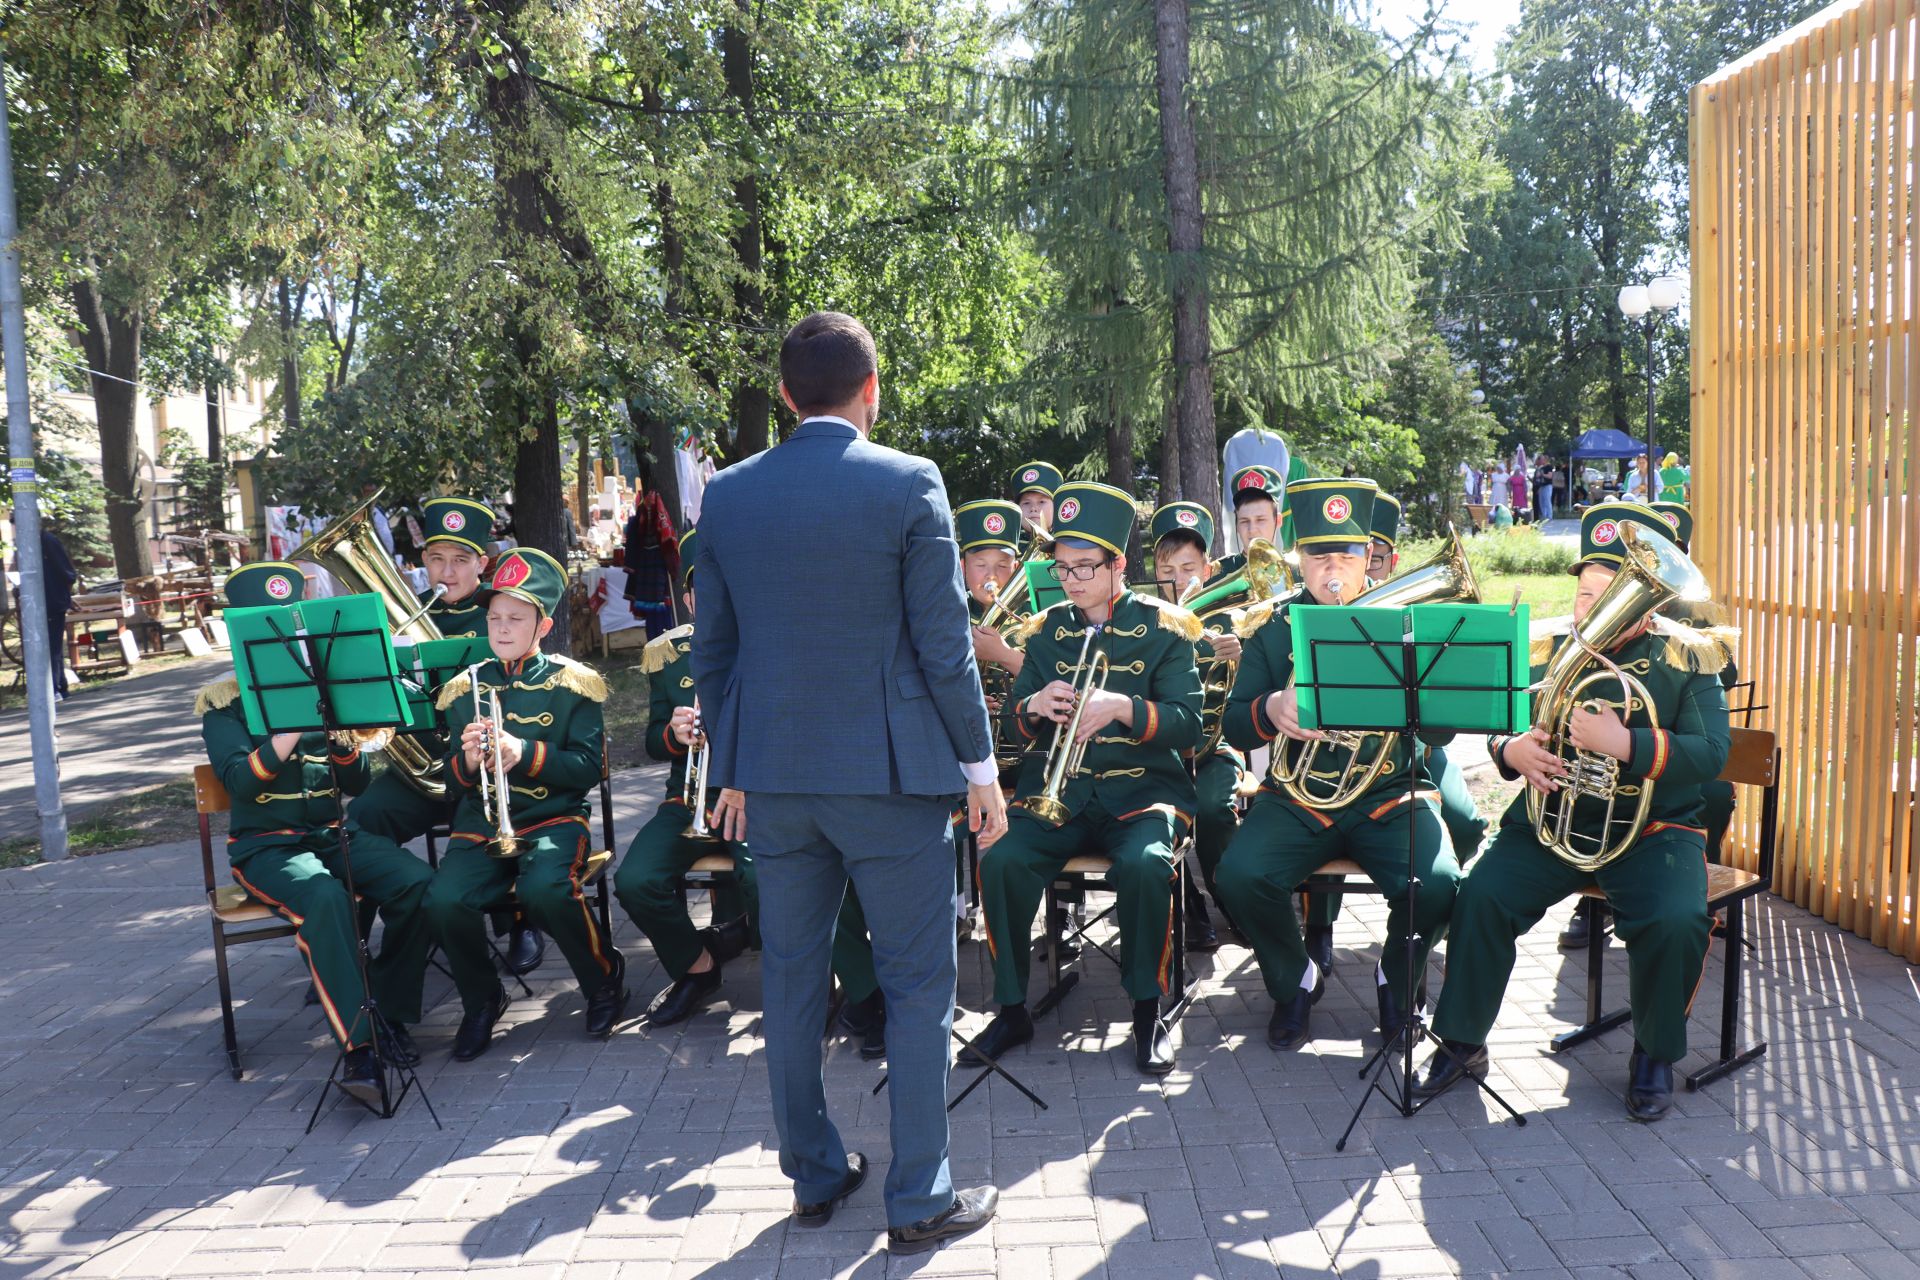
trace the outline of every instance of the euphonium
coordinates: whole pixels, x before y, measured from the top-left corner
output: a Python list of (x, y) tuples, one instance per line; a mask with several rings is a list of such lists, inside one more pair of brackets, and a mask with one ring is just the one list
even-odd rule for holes
[[(1327, 742), (1305, 742), (1296, 762), (1289, 768), (1283, 763), (1284, 752), (1274, 752), (1273, 775), (1288, 795), (1302, 807), (1324, 811), (1345, 808), (1370, 790), (1390, 767), (1399, 734), (1330, 729)], [(1479, 590), (1459, 534), (1449, 525), (1447, 544), (1429, 561), (1363, 593), (1347, 603), (1353, 607), (1395, 608), (1437, 603), (1479, 603)], [(1323, 745), (1345, 748), (1349, 756), (1329, 792), (1315, 792), (1314, 766)]]
[(1046, 757), (1041, 793), (1027, 803), (1028, 810), (1043, 820), (1057, 825), (1066, 822), (1071, 815), (1064, 802), (1064, 793), (1072, 777), (1078, 772), (1088, 744), (1076, 740), (1089, 695), (1105, 690), (1110, 664), (1105, 651), (1095, 652), (1089, 662), (1088, 653), (1102, 627), (1089, 623), (1078, 661), (1074, 707), (1067, 721), (1058, 726)]
[[(1644, 779), (1631, 817), (1618, 817), (1620, 761), (1610, 755), (1576, 749), (1570, 740), (1571, 713), (1606, 701), (1589, 695), (1600, 682), (1615, 681), (1623, 700), (1612, 704), (1630, 715), (1636, 704), (1644, 708), (1651, 728), (1660, 728), (1656, 706), (1645, 684), (1606, 657), (1604, 653), (1671, 600), (1701, 601), (1710, 595), (1705, 578), (1678, 547), (1656, 534), (1646, 536), (1632, 523), (1620, 522), (1620, 547), (1624, 560), (1615, 577), (1553, 657), (1537, 689), (1535, 727), (1548, 735), (1548, 748), (1564, 762), (1567, 771), (1558, 790), (1548, 795), (1528, 787), (1528, 807), (1538, 840), (1564, 862), (1583, 871), (1593, 871), (1624, 855), (1640, 837), (1649, 817), (1654, 786)], [(1575, 806), (1580, 799), (1593, 799), (1606, 805), (1599, 836), (1585, 836), (1574, 829)]]
[[(1245, 549), (1246, 563), (1237, 573), (1209, 588), (1196, 577), (1181, 594), (1178, 603), (1198, 616), (1210, 638), (1220, 636), (1231, 627), (1244, 606), (1279, 594), (1293, 586), (1291, 567), (1273, 544), (1264, 539), (1253, 539)], [(1197, 754), (1203, 757), (1216, 750), (1222, 736), (1225, 709), (1237, 672), (1238, 662), (1209, 658), (1202, 660), (1202, 741)]]
[[(382, 599), (394, 637), (417, 642), (443, 638), (396, 570), (372, 528), (370, 514), (382, 491), (377, 492), (290, 553), (288, 560), (318, 563), (353, 594), (375, 594)], [(442, 800), (446, 794), (441, 761), (429, 747), (412, 736), (372, 730), (353, 744), (360, 750), (384, 750), (389, 762), (412, 788), (425, 796)], [(387, 733), (383, 742), (376, 735)]]

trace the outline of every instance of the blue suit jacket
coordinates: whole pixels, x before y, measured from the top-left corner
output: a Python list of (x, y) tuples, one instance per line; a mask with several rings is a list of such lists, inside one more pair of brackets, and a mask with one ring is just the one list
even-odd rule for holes
[(692, 668), (712, 749), (712, 782), (754, 793), (954, 795), (966, 789), (960, 762), (988, 760), (991, 743), (948, 502), (938, 468), (926, 460), (869, 443), (843, 423), (818, 420), (803, 423), (785, 443), (716, 474), (703, 495), (695, 573), (697, 603)]

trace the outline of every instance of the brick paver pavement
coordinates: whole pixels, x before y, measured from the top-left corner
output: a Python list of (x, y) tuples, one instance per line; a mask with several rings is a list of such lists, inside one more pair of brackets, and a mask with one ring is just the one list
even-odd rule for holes
[[(1496, 1037), (1495, 1081), (1532, 1119), (1524, 1130), (1498, 1122), (1475, 1094), (1461, 1092), (1409, 1121), (1374, 1103), (1344, 1155), (1331, 1146), (1360, 1091), (1355, 1070), (1372, 1043), (1371, 971), (1384, 913), (1358, 896), (1340, 925), (1338, 966), (1310, 1050), (1281, 1059), (1263, 1045), (1268, 1008), (1249, 952), (1234, 945), (1196, 961), (1200, 994), (1179, 1026), (1180, 1071), (1156, 1083), (1135, 1076), (1123, 1028), (1128, 1009), (1112, 967), (1099, 960), (1031, 1047), (1009, 1061), (1051, 1104), (1043, 1111), (995, 1081), (955, 1113), (955, 1177), (1002, 1188), (1001, 1217), (977, 1237), (918, 1260), (883, 1256), (880, 1170), (824, 1232), (788, 1228), (790, 1193), (775, 1163), (761, 1041), (757, 960), (729, 969), (725, 1004), (666, 1034), (627, 1029), (604, 1045), (580, 1038), (580, 1001), (552, 953), (490, 1055), (464, 1066), (446, 1057), (458, 1004), (434, 974), (422, 1072), (445, 1129), (414, 1101), (387, 1123), (341, 1105), (303, 1136), (316, 1085), (329, 1063), (291, 946), (271, 942), (234, 955), (247, 1078), (227, 1077), (194, 847), (164, 846), (0, 875), (0, 1274), (25, 1276), (396, 1275), (485, 1268), (496, 1274), (646, 1277), (1010, 1276), (1028, 1278), (1489, 1274), (1666, 1277), (1920, 1277), (1920, 991), (1914, 969), (1794, 908), (1769, 900), (1758, 905), (1748, 1024), (1772, 1045), (1764, 1061), (1700, 1094), (1681, 1094), (1667, 1122), (1639, 1127), (1622, 1115), (1627, 1031), (1555, 1058), (1543, 1046), (1582, 1006), (1580, 965), (1553, 950), (1559, 911), (1529, 937)], [(829, 1056), (830, 1100), (851, 1142), (885, 1165), (886, 1098), (870, 1094), (880, 1071), (839, 1041)], [(659, 790), (657, 771), (620, 778), (622, 843)], [(644, 944), (620, 921), (638, 1010), (663, 981)], [(961, 996), (977, 1028), (988, 977), (980, 947), (963, 946)], [(1694, 1020), (1696, 1045), (1707, 1042), (1719, 991), (1715, 957)], [(1614, 947), (1612, 989), (1623, 992), (1623, 952)]]

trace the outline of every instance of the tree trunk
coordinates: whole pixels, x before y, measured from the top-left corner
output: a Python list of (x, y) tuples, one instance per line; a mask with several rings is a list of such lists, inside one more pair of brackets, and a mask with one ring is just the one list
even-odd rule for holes
[[(209, 527), (214, 530), (226, 531), (226, 469), (224, 459), (224, 438), (220, 389), (210, 381), (205, 390), (207, 442), (207, 455), (210, 466), (208, 485), (210, 490), (205, 496)], [(210, 558), (214, 552), (210, 545), (207, 549)]]
[(141, 504), (138, 491), (136, 419), (143, 317), (102, 296), (91, 280), (82, 279), (72, 287), (97, 418), (109, 535), (117, 574), (123, 579), (149, 576), (152, 571), (151, 544), (141, 525)]
[(1187, 0), (1155, 0), (1156, 81), (1163, 150), (1163, 177), (1168, 213), (1175, 383), (1175, 425), (1180, 447), (1182, 497), (1218, 510), (1220, 501), (1210, 356), (1209, 310), (1196, 136), (1185, 96), (1190, 77), (1189, 16)]
[(1181, 500), (1183, 492), (1181, 478), (1181, 450), (1172, 399), (1167, 399), (1162, 414), (1159, 477), (1160, 483), (1159, 506)]
[[(739, 223), (731, 240), (741, 274), (734, 287), (735, 306), (742, 324), (760, 327), (766, 315), (762, 273), (763, 222), (757, 168), (751, 166), (732, 184)], [(766, 372), (752, 366), (737, 380), (731, 397), (735, 429), (729, 461), (739, 461), (768, 447), (772, 405)], [(747, 32), (737, 26), (722, 31), (723, 70), (728, 94), (741, 105), (748, 134), (757, 134), (752, 42)], [(746, 12), (746, 0), (738, 0), (741, 11)]]
[(301, 427), (302, 404), (301, 372), (298, 357), (298, 312), (306, 291), (302, 285), (299, 298), (295, 297), (291, 280), (283, 276), (279, 281), (279, 316), (282, 343), (281, 380), (280, 389), (283, 411), (283, 428), (290, 433), (297, 433)]
[[(651, 461), (650, 484), (661, 496), (678, 532), (683, 533), (682, 500), (675, 463), (676, 433), (668, 422), (656, 414), (650, 414), (635, 422), (636, 433)], [(665, 283), (664, 309), (669, 317), (677, 316), (682, 308), (685, 284), (684, 267), (685, 244), (681, 233), (671, 184), (663, 181), (655, 185), (655, 197), (660, 223), (662, 266)], [(661, 100), (657, 92), (650, 90), (646, 94), (656, 105)], [(630, 402), (629, 417), (634, 419)]]

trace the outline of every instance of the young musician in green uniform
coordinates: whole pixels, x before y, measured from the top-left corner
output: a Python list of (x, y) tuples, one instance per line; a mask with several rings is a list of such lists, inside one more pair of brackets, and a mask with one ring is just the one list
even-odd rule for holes
[[(1717, 674), (1727, 654), (1722, 642), (1683, 625), (1648, 616), (1611, 641), (1605, 656), (1647, 686), (1660, 728), (1637, 703), (1623, 720), (1613, 702), (1590, 697), (1571, 713), (1568, 731), (1575, 746), (1620, 761), (1620, 786), (1653, 789), (1648, 823), (1627, 853), (1589, 873), (1561, 859), (1538, 839), (1524, 791), (1507, 810), (1494, 840), (1461, 885), (1448, 947), (1447, 975), (1432, 1025), (1444, 1042), (1417, 1088), (1421, 1096), (1436, 1096), (1469, 1074), (1483, 1077), (1489, 1064), (1486, 1045), (1516, 957), (1516, 941), (1556, 902), (1593, 883), (1604, 889), (1627, 953), (1634, 1040), (1626, 1099), (1628, 1115), (1639, 1121), (1659, 1120), (1671, 1107), (1674, 1063), (1686, 1054), (1688, 1006), (1702, 974), (1709, 939), (1704, 831), (1698, 826), (1703, 784), (1720, 774), (1730, 745), (1724, 692)], [(1596, 504), (1584, 513), (1573, 623), (1584, 623), (1622, 565), (1622, 527), (1630, 522), (1658, 532), (1668, 526), (1641, 503)], [(1503, 775), (1543, 792), (1557, 791), (1565, 776), (1564, 764), (1537, 730), (1490, 740), (1490, 754)], [(1589, 797), (1575, 805), (1573, 831), (1586, 840), (1604, 839), (1605, 802)], [(1532, 679), (1538, 683), (1567, 637), (1544, 636), (1535, 645)]]
[[(1255, 464), (1236, 471), (1230, 480), (1230, 498), (1233, 508), (1238, 545), (1243, 549), (1255, 539), (1262, 539), (1282, 550), (1290, 550), (1290, 544), (1281, 543), (1282, 514), (1279, 505), (1286, 483), (1275, 468)], [(1237, 553), (1222, 560), (1221, 571), (1230, 572), (1238, 568), (1244, 557)]]
[[(566, 573), (552, 557), (534, 548), (515, 548), (499, 558), (485, 591), (491, 659), (446, 684), (438, 701), (450, 724), (463, 726), (447, 758), (447, 775), (458, 798), (451, 838), (427, 896), (427, 906), (465, 1009), (453, 1054), (461, 1062), (483, 1054), (508, 999), (488, 956), (482, 915), (511, 889), (533, 922), (558, 943), (586, 999), (588, 1036), (606, 1037), (627, 1001), (623, 958), (599, 930), (582, 881), (590, 850), (589, 793), (602, 777), (606, 684), (595, 671), (568, 658), (539, 651), (566, 590)], [(516, 857), (494, 857), (488, 851), (503, 814), (509, 816), (519, 845)], [(482, 773), (492, 794), (493, 821), (482, 812)], [(496, 752), (508, 785), (494, 788)], [(499, 724), (491, 713), (492, 694), (498, 693)]]
[[(1212, 515), (1202, 504), (1182, 501), (1163, 505), (1150, 519), (1149, 538), (1153, 551), (1155, 577), (1164, 598), (1177, 602), (1233, 578), (1244, 567), (1246, 556), (1235, 555), (1231, 566), (1209, 558), (1214, 530)], [(1234, 798), (1247, 764), (1238, 750), (1220, 739), (1197, 760), (1195, 771), (1196, 794), (1195, 851), (1207, 893), (1215, 893), (1216, 868), (1239, 823)], [(1241, 642), (1224, 620), (1196, 642), (1196, 659), (1202, 678), (1202, 747), (1225, 709), (1227, 671), (1241, 656)], [(1199, 888), (1191, 878), (1187, 882), (1186, 946), (1189, 951), (1208, 953), (1218, 950), (1218, 938)], [(1235, 596), (1235, 603), (1249, 603), (1243, 596)]]
[[(334, 782), (351, 794), (366, 788), (371, 769), (364, 755), (317, 732), (255, 735), (247, 727), (236, 678), (228, 677), (202, 688), (196, 700), (207, 756), (231, 799), (228, 854), (235, 882), (297, 926), (296, 944), (307, 964), (328, 1028), (347, 1052), (341, 1084), (368, 1103), (379, 1100), (378, 1076), (362, 1011), (363, 991), (357, 959), (356, 913), (343, 882), (338, 834), (344, 806)], [(347, 831), (356, 888), (364, 900), (378, 904), (384, 928), (380, 949), (367, 967), (377, 1004), (392, 1029), (391, 1056), (408, 1066), (420, 1059), (406, 1026), (420, 1020), (423, 979), (432, 937), (422, 907), (432, 873), (423, 862), (384, 838), (360, 831), (349, 821)], [(295, 564), (267, 561), (246, 564), (229, 576), (225, 588), (229, 608), (296, 604), (304, 596), (304, 578)]]
[[(1013, 503), (993, 499), (965, 503), (953, 512), (973, 635), (975, 654), (990, 701), (989, 712), (996, 715), (999, 709), (991, 703), (997, 692), (1004, 693), (1019, 674), (1024, 661), (1022, 652), (1008, 641), (1002, 630), (979, 626), (999, 593), (1010, 591), (1020, 569), (1021, 509)], [(1013, 617), (1029, 612), (1023, 588), (1016, 602), (1020, 607)]]
[[(1390, 903), (1388, 938), (1375, 977), (1381, 1034), (1393, 1035), (1415, 993), (1404, 990), (1410, 933), (1420, 936), (1416, 972), (1449, 915), (1460, 872), (1449, 845), (1423, 746), (1393, 734), (1391, 763), (1365, 792), (1336, 809), (1303, 805), (1269, 772), (1216, 874), (1222, 903), (1252, 944), (1274, 1007), (1267, 1036), (1275, 1050), (1295, 1050), (1309, 1038), (1311, 1008), (1325, 977), (1308, 953), (1294, 907), (1294, 889), (1318, 867), (1341, 856), (1359, 863)], [(1304, 582), (1292, 595), (1251, 609), (1242, 622), (1243, 660), (1225, 716), (1227, 740), (1247, 751), (1271, 744), (1276, 768), (1293, 769), (1309, 743), (1320, 744), (1308, 790), (1323, 799), (1351, 753), (1300, 725), (1293, 677), (1292, 606), (1350, 601), (1368, 586), (1365, 574), (1375, 484), (1363, 479), (1304, 478), (1288, 488)], [(1408, 874), (1409, 822), (1421, 884), (1415, 917), (1410, 919)], [(1364, 739), (1361, 750), (1372, 753), (1381, 747), (1379, 734)], [(1415, 796), (1409, 805), (1409, 772)]]
[[(1193, 819), (1196, 795), (1183, 756), (1198, 744), (1200, 694), (1193, 647), (1202, 634), (1198, 620), (1185, 610), (1127, 590), (1124, 553), (1136, 514), (1125, 492), (1102, 484), (1073, 482), (1058, 489), (1052, 572), (1069, 598), (1031, 618), (1025, 627), (1025, 664), (1002, 716), (1010, 732), (1036, 749), (1023, 763), (1007, 835), (983, 854), (978, 872), (1000, 1011), (980, 1040), (984, 1053), (995, 1058), (1034, 1035), (1026, 998), (1032, 924), (1048, 882), (1073, 854), (1097, 852), (1113, 860), (1107, 883), (1117, 891), (1123, 985), (1132, 998), (1136, 1064), (1146, 1074), (1165, 1074), (1175, 1065), (1172, 1043), (1158, 1009), (1171, 977), (1174, 851)], [(1058, 797), (1060, 810), (1045, 802), (1045, 749), (1077, 710), (1085, 757)], [(1100, 653), (1111, 663), (1105, 687), (1077, 699), (1075, 685)]]
[[(445, 638), (476, 637), (486, 633), (486, 605), (480, 596), (496, 514), (485, 503), (462, 497), (441, 497), (423, 503), (424, 546), (421, 555), (431, 588), (419, 597), (430, 619)], [(404, 846), (451, 820), (454, 796), (435, 798), (422, 792), (391, 767), (380, 773), (349, 808), (349, 817), (360, 828)], [(512, 932), (505, 960), (510, 971), (524, 976), (538, 967), (544, 955), (544, 939), (521, 918), (503, 914), (496, 922), (496, 933)], [(434, 756), (444, 755), (448, 745), (444, 733), (428, 732), (416, 735)]]
[[(1015, 500), (1022, 514), (1043, 532), (1051, 532), (1056, 512), (1055, 494), (1065, 479), (1057, 467), (1041, 461), (1030, 461), (1016, 468), (1013, 476)], [(1023, 533), (1021, 551), (1025, 550)]]

